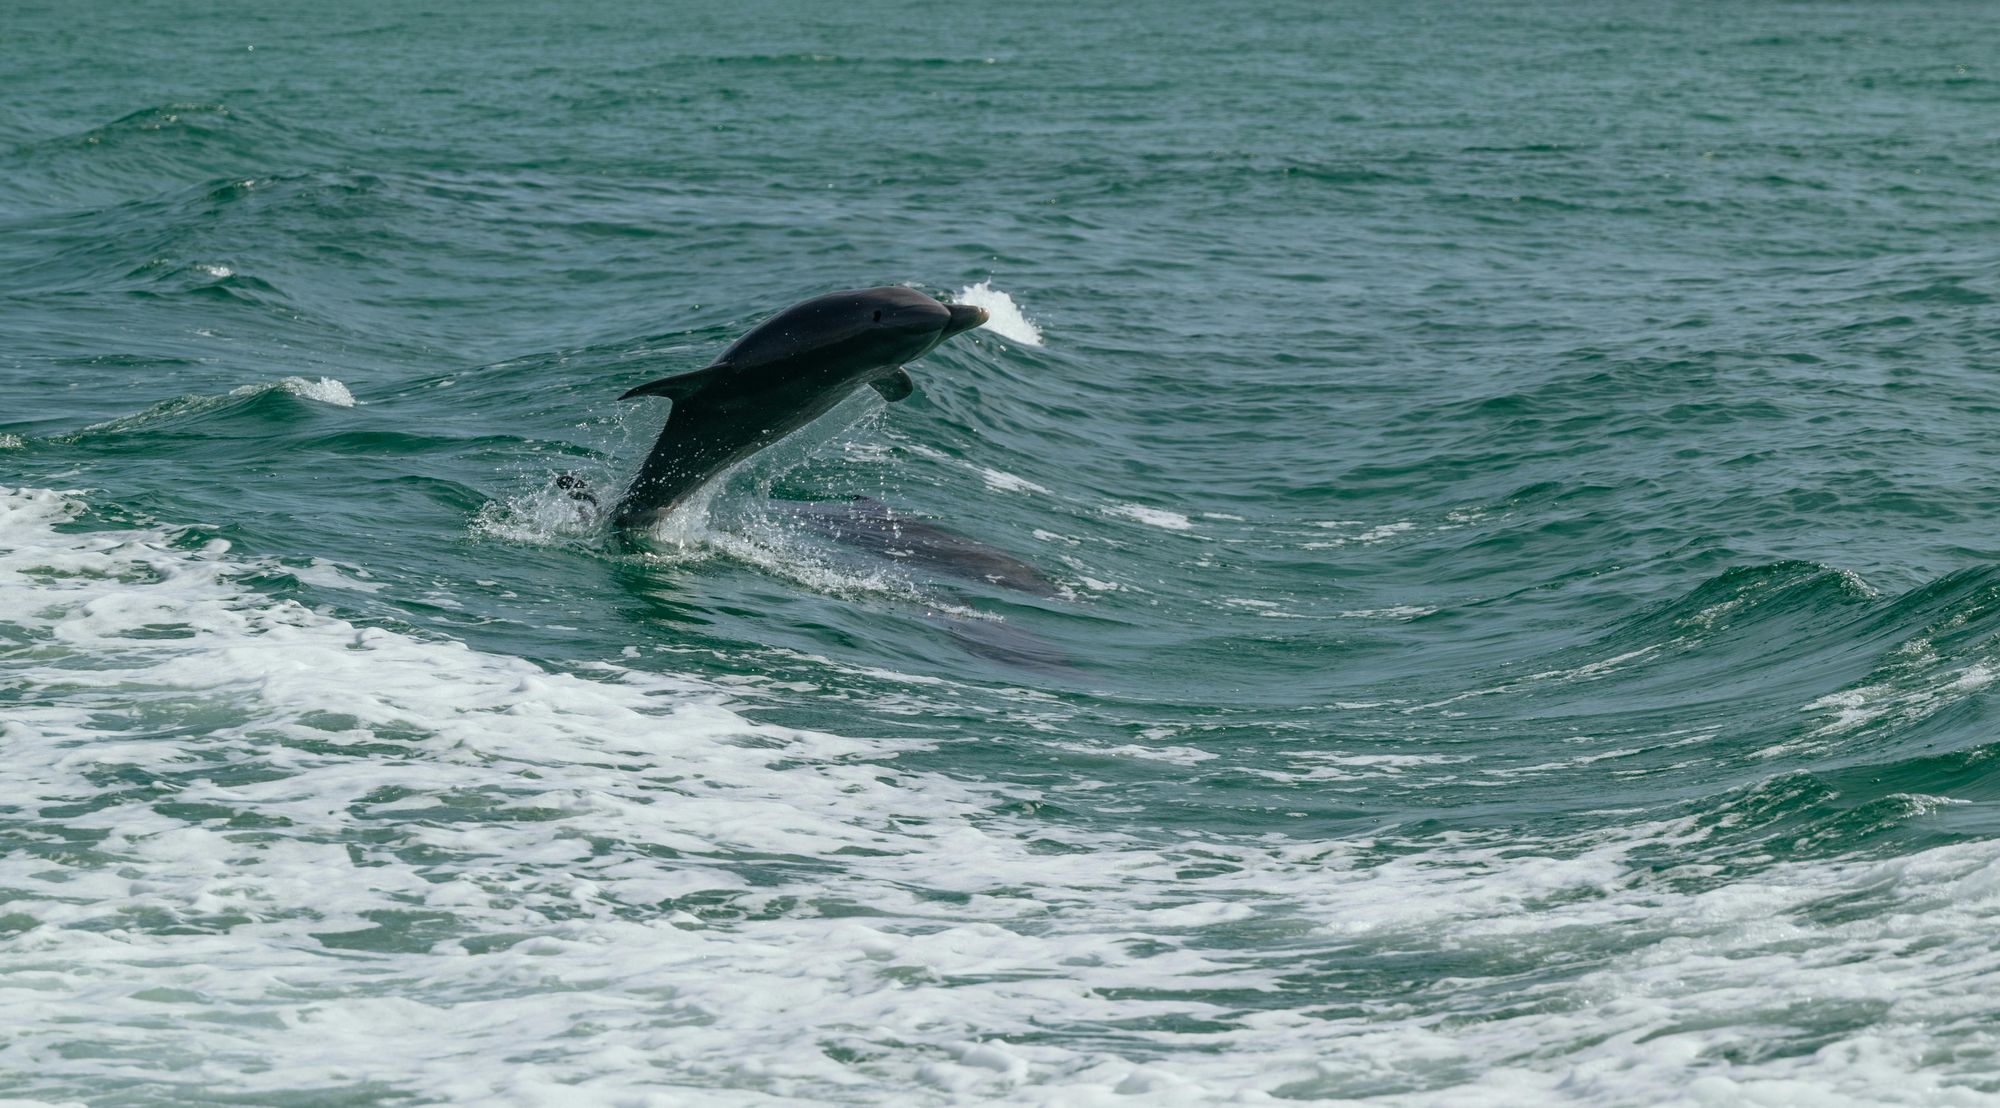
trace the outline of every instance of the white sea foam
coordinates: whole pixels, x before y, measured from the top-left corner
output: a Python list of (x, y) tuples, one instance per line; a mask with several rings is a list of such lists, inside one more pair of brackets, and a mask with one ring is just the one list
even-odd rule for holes
[(1878, 680), (1825, 695), (1806, 705), (1803, 710), (1813, 713), (1831, 710), (1834, 715), (1807, 736), (1760, 750), (1760, 756), (1768, 758), (1791, 753), (1809, 745), (1887, 720), (1906, 728), (1989, 687), (1996, 678), (1992, 666), (1983, 662), (1952, 669), (1926, 637), (1909, 641), (1899, 650), (1893, 672)]
[(1178, 765), (1191, 766), (1220, 757), (1215, 753), (1185, 746), (1148, 746), (1137, 744), (1128, 744), (1122, 746), (1107, 748), (1100, 751), (1087, 748), (1073, 748), (1095, 753), (1141, 758), (1166, 762)]
[(288, 392), (301, 398), (341, 407), (354, 407), (357, 402), (343, 382), (329, 377), (321, 377), (315, 380), (298, 377), (287, 377), (279, 384)]
[(1364, 543), (1373, 543), (1414, 529), (1416, 525), (1408, 521), (1400, 521), (1373, 528), (1356, 536), (1356, 541)]
[[(1775, 862), (1729, 879), (1658, 863), (1710, 833), (1695, 820), (1537, 837), (1512, 829), (1348, 838), (1174, 834), (1018, 813), (1028, 800), (1086, 804), (1112, 796), (1085, 781), (1051, 783), (1052, 794), (902, 765), (926, 740), (845, 737), (754, 722), (725, 688), (607, 662), (568, 673), (442, 639), (351, 623), (255, 592), (229, 546), (147, 529), (77, 531), (75, 495), (0, 488), (1, 831), (0, 998), (10, 1013), (0, 1064), (39, 1099), (78, 1103), (109, 1087), (159, 1101), (391, 1100), (528, 1105), (829, 1102), (1185, 1105), (1359, 1099), (1401, 1104), (1984, 1103), (1999, 966), (2000, 842), (1956, 843), (1881, 861)], [(1108, 751), (1184, 775), (1231, 765), (1227, 749), (1133, 744)], [(1389, 779), (1434, 755), (1357, 750), (1321, 767)], [(1945, 798), (1910, 795), (1908, 818), (1925, 819)]]
[(1194, 526), (1187, 516), (1177, 512), (1131, 503), (1115, 503), (1103, 509), (1107, 514), (1124, 517), (1164, 529), (1181, 531), (1192, 530)]
[(978, 471), (989, 489), (997, 491), (1026, 492), (1049, 494), (1049, 489), (1034, 482), (1003, 471), (981, 466)]
[(380, 582), (366, 580), (367, 574), (365, 570), (342, 566), (324, 559), (314, 558), (307, 565), (290, 567), (286, 572), (304, 583), (327, 588), (335, 588), (372, 593), (382, 591), (386, 586)]
[(1361, 521), (1342, 520), (1316, 521), (1313, 525), (1324, 529), (1339, 530), (1358, 527), (1366, 529), (1353, 534), (1329, 540), (1301, 543), (1302, 549), (1334, 549), (1353, 544), (1371, 545), (1416, 529), (1417, 524), (1411, 521), (1400, 521), (1373, 526)]
[(274, 383), (242, 386), (231, 391), (230, 396), (249, 396), (275, 389), (281, 390), (299, 398), (342, 407), (353, 407), (358, 403), (342, 381), (328, 377), (320, 377), (315, 380), (291, 375)]
[(1289, 619), (1308, 618), (1298, 613), (1287, 610), (1283, 605), (1277, 602), (1250, 598), (1223, 598), (1222, 603), (1227, 606), (1246, 609), (1266, 618)]
[(20, 449), (25, 445), (24, 441), (20, 436), (8, 433), (0, 433), (0, 449)]
[(983, 328), (1024, 345), (1038, 347), (1043, 345), (1042, 333), (1039, 328), (1025, 317), (1013, 299), (1007, 292), (993, 288), (989, 279), (960, 290), (954, 298), (956, 302), (964, 303), (984, 308), (990, 317)]

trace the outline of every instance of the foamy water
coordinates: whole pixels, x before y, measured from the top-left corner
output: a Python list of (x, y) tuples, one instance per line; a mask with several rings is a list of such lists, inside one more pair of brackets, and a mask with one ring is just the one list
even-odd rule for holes
[[(1691, 822), (1564, 839), (1467, 836), (1420, 853), (1376, 856), (1367, 841), (1290, 842), (1208, 835), (1175, 841), (1100, 835), (1007, 814), (1038, 792), (899, 768), (927, 739), (840, 736), (752, 722), (720, 687), (597, 661), (568, 671), (320, 614), (250, 589), (226, 542), (187, 546), (171, 528), (74, 530), (83, 500), (50, 490), (0, 489), (0, 630), (12, 643), (0, 774), (16, 835), (48, 846), (0, 858), (13, 951), (0, 983), (16, 1022), (0, 1061), (49, 1089), (109, 1081), (135, 1063), (194, 1093), (256, 1098), (303, 1088), (364, 1086), (419, 1099), (551, 1104), (623, 1097), (669, 1104), (683, 1084), (722, 1104), (788, 1097), (916, 1104), (957, 1097), (1014, 1102), (1202, 1104), (1244, 1095), (1351, 1096), (1383, 1081), (1432, 1087), (1402, 1103), (1521, 1098), (1581, 1103), (1655, 1102), (1690, 1056), (1756, 1035), (1773, 1049), (1705, 1081), (1703, 1097), (1936, 1102), (1939, 1027), (1971, 1047), (2000, 969), (1983, 938), (2000, 916), (2000, 846), (1968, 843), (1887, 861), (1796, 864), (1706, 885), (1654, 870), (1644, 853), (1700, 834)], [(1504, 952), (1552, 965), (1581, 933), (1622, 936), (1594, 959), (1520, 987), (1521, 1005), (1455, 1028), (1439, 1017), (1489, 988), (1476, 973), (1414, 998), (1323, 993), (1310, 1011), (1284, 997), (1295, 964), (1365, 941), (1387, 950)], [(1870, 1030), (1787, 1051), (1798, 1000), (1881, 1010)], [(1406, 772), (1411, 759), (1328, 752), (1297, 778), (1336, 785)], [(1180, 744), (1107, 750), (1176, 767), (1211, 761), (1214, 753)], [(1898, 907), (1858, 918), (1815, 907), (1888, 890)], [(1243, 928), (1290, 933), (1285, 952), (1246, 950)], [(34, 813), (63, 810), (64, 838), (36, 834)]]
[(1025, 316), (1010, 294), (993, 287), (989, 279), (963, 288), (953, 297), (954, 301), (984, 308), (990, 316), (982, 328), (1025, 345), (1038, 347), (1043, 345), (1041, 330)]
[(271, 384), (249, 385), (232, 390), (231, 396), (251, 396), (276, 389), (299, 398), (342, 407), (354, 407), (357, 402), (343, 382), (326, 376), (315, 379), (293, 376)]
[(1169, 510), (1128, 503), (1112, 504), (1104, 509), (1107, 514), (1123, 517), (1166, 530), (1179, 531), (1190, 531), (1194, 529), (1193, 523), (1183, 514)]
[[(1978, 247), (1996, 169), (1986, 23), (1951, 5), (1663, 5), (1611, 20), (1544, 5), (1173, 5), (1134, 23), (1086, 6), (937, 6), (912, 19), (844, 19), (781, 0), (743, 19), (523, 1), (460, 20), (358, 19), (343, 5), (166, 7), (144, 35), (123, 5), (10, 5), (0, 211), (0, 959), (0, 1101), (140, 1108), (192, 1105), (2000, 1104), (1992, 1063), (2000, 848), (1992, 820), (2000, 639), (1991, 267)], [(992, 322), (914, 365), (907, 403), (861, 391), (651, 535), (617, 535), (554, 480), (576, 474), (607, 504), (627, 486), (668, 406), (617, 401), (634, 384), (693, 367), (795, 299), (889, 281), (984, 304)]]

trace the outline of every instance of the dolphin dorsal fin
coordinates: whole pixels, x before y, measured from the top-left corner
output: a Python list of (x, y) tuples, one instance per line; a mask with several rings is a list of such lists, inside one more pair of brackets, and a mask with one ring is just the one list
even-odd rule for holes
[(898, 368), (890, 373), (870, 382), (871, 387), (887, 401), (893, 403), (906, 399), (914, 392), (915, 384), (906, 369)]
[(633, 388), (621, 395), (620, 400), (649, 396), (665, 396), (678, 402), (692, 396), (706, 387), (733, 367), (729, 361), (719, 361), (706, 367), (661, 378)]

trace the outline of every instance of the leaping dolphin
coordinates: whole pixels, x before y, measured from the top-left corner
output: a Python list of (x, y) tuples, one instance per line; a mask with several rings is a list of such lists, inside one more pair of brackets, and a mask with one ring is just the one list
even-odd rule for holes
[(623, 529), (652, 524), (722, 471), (813, 421), (865, 384), (891, 402), (900, 401), (914, 392), (914, 382), (903, 368), (950, 337), (985, 324), (989, 315), (978, 306), (944, 303), (908, 287), (886, 286), (830, 293), (800, 302), (764, 321), (728, 347), (712, 365), (635, 387), (620, 397), (666, 396), (673, 401), (665, 427), (616, 509), (613, 522)]

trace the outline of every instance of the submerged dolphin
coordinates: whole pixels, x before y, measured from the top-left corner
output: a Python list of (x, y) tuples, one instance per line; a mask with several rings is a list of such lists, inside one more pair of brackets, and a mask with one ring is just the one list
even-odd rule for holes
[(971, 581), (981, 581), (1048, 599), (1063, 595), (1063, 589), (1035, 567), (1003, 551), (863, 496), (843, 502), (772, 502), (774, 506), (807, 527), (831, 539), (908, 564)]
[(635, 387), (620, 397), (667, 396), (673, 401), (666, 425), (617, 507), (613, 521), (620, 527), (643, 527), (657, 520), (718, 474), (825, 413), (864, 384), (892, 402), (909, 397), (915, 385), (902, 366), (930, 352), (945, 339), (986, 323), (988, 313), (974, 305), (948, 305), (908, 287), (889, 286), (831, 293), (800, 302), (763, 322), (727, 348), (714, 364)]

